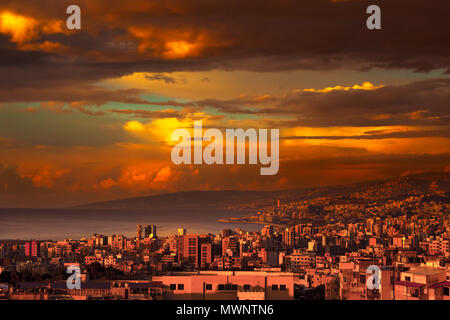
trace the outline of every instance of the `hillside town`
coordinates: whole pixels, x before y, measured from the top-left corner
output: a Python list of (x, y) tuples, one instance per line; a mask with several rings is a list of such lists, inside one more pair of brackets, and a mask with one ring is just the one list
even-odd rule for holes
[[(276, 199), (274, 205), (253, 216), (262, 224), (259, 232), (250, 232), (240, 229), (226, 229), (218, 234), (193, 234), (181, 227), (176, 234), (164, 237), (158, 236), (157, 225), (137, 225), (135, 236), (93, 234), (90, 238), (70, 239), (59, 241), (37, 241), (5, 240), (0, 242), (0, 299), (25, 300), (64, 299), (166, 299), (295, 300), (331, 299), (350, 300), (450, 300), (450, 235), (449, 204), (435, 195), (428, 194), (381, 202), (345, 204), (327, 200), (284, 202)], [(80, 267), (81, 289), (69, 289), (66, 284), (68, 266)], [(377, 267), (377, 286), (369, 285), (374, 275), (369, 266)]]

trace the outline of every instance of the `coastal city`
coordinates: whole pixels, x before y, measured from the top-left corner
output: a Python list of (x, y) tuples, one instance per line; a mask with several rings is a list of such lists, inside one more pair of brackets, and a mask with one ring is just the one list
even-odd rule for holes
[[(3, 240), (0, 244), (0, 299), (23, 300), (145, 299), (150, 300), (321, 300), (450, 300), (450, 208), (444, 191), (438, 185), (431, 183), (429, 193), (381, 201), (379, 190), (371, 190), (377, 199), (373, 199), (367, 190), (351, 194), (365, 200), (359, 202), (349, 199), (351, 205), (345, 203), (341, 196), (301, 201), (273, 200), (273, 204), (250, 216), (241, 218), (261, 224), (260, 231), (251, 232), (238, 228), (234, 230), (226, 229), (217, 234), (193, 234), (181, 226), (176, 234), (159, 237), (157, 224), (137, 224), (135, 236), (95, 234), (87, 238), (57, 241), (19, 240)], [(79, 268), (80, 288), (68, 288), (66, 280), (71, 274), (66, 271), (70, 266)]]
[(371, 316), (408, 319), (426, 311), (436, 316), (447, 314), (450, 291), (450, 0), (401, 0), (389, 1), (349, 0), (267, 0), (263, 1), (203, 0), (0, 0), (0, 308), (4, 317), (38, 318), (115, 318), (144, 317), (170, 319), (241, 319), (278, 320), (296, 318), (363, 318)]

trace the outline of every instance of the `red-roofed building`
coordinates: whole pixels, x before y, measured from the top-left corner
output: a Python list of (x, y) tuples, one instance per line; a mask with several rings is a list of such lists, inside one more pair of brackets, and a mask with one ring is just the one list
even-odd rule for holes
[(434, 291), (434, 295), (430, 295), (430, 289), (437, 284), (446, 281), (446, 270), (441, 268), (425, 267), (416, 267), (400, 273), (400, 280), (395, 282), (395, 300), (426, 300), (433, 299), (437, 296)]
[(432, 300), (450, 300), (450, 281), (444, 281), (433, 285), (428, 289), (429, 291), (429, 299)]

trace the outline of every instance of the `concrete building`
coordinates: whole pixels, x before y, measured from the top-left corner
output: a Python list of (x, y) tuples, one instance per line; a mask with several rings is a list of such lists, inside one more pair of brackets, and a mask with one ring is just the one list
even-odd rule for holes
[(40, 244), (36, 241), (32, 241), (30, 242), (26, 242), (25, 245), (25, 256), (28, 257), (39, 257), (40, 255)]
[(439, 286), (435, 285), (441, 284), (442, 289), (446, 287), (445, 283), (447, 280), (446, 270), (442, 268), (425, 267), (414, 267), (407, 271), (401, 272), (399, 281), (395, 281), (395, 300), (430, 300), (430, 288), (434, 289), (432, 297), (433, 298), (440, 296), (440, 290), (436, 290)]
[(300, 285), (301, 278), (296, 274), (285, 272), (276, 272), (254, 271), (250, 272), (240, 271), (202, 271), (191, 273), (173, 273), (170, 275), (153, 277), (152, 280), (163, 284), (164, 290), (164, 299), (175, 300), (191, 299), (210, 300), (218, 300), (222, 299), (229, 300), (246, 299), (269, 300), (290, 300), (294, 299), (294, 285)]

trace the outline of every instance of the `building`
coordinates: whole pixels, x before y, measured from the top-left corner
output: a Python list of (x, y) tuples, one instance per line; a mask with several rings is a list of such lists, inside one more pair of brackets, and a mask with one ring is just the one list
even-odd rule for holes
[(185, 235), (183, 236), (179, 236), (177, 242), (178, 261), (187, 263), (192, 264), (197, 269), (199, 265), (199, 237), (196, 235)]
[(204, 269), (209, 267), (213, 260), (213, 248), (211, 243), (201, 243), (200, 246), (200, 268)]
[(147, 238), (156, 238), (157, 236), (157, 229), (156, 225), (146, 225), (144, 228), (144, 237)]
[(39, 257), (40, 255), (40, 244), (36, 241), (32, 241), (30, 242), (26, 242), (25, 245), (25, 256), (28, 257)]
[(162, 299), (163, 291), (162, 283), (158, 282), (141, 280), (137, 281), (131, 280), (125, 280), (121, 281), (105, 281), (99, 282), (95, 281), (81, 282), (81, 289), (68, 289), (65, 281), (49, 282), (25, 282), (19, 283), (18, 287), (14, 290), (10, 296), (11, 300), (92, 300), (115, 299), (124, 300), (122, 299), (133, 300), (157, 300)]
[(279, 300), (294, 300), (294, 286), (300, 284), (300, 279), (297, 274), (284, 272), (277, 272), (255, 271), (251, 272), (239, 271), (202, 271), (193, 273), (172, 273), (171, 275), (159, 276), (154, 276), (151, 280), (163, 283), (164, 291), (164, 299), (173, 300)]
[(295, 243), (295, 232), (293, 227), (288, 227), (283, 231), (282, 236), (283, 243), (288, 247), (293, 247)]
[(140, 241), (142, 237), (142, 226), (143, 225), (139, 224), (137, 226), (137, 240)]
[[(422, 266), (423, 267), (414, 267), (400, 273), (399, 281), (395, 281), (395, 300), (428, 300), (431, 298), (435, 298), (440, 297), (441, 289), (437, 290), (439, 288), (448, 288), (447, 281), (447, 271), (443, 268), (438, 268)], [(433, 295), (429, 296), (431, 292), (430, 288), (433, 289)], [(442, 289), (442, 293), (444, 293), (445, 289)]]
[(222, 239), (222, 256), (227, 256), (225, 255), (238, 257), (240, 254), (240, 247), (239, 242), (237, 237), (231, 236), (227, 236)]
[(444, 281), (433, 285), (428, 288), (429, 294), (429, 300), (450, 300), (450, 281)]
[(308, 252), (302, 252), (298, 250), (294, 250), (294, 252), (290, 255), (285, 257), (286, 265), (290, 267), (291, 270), (298, 271), (302, 270), (305, 268), (314, 268), (316, 265), (316, 256), (314, 253)]
[(274, 231), (274, 229), (272, 225), (266, 225), (268, 226), (264, 226), (261, 231), (261, 234), (266, 237), (271, 237), (273, 235)]

